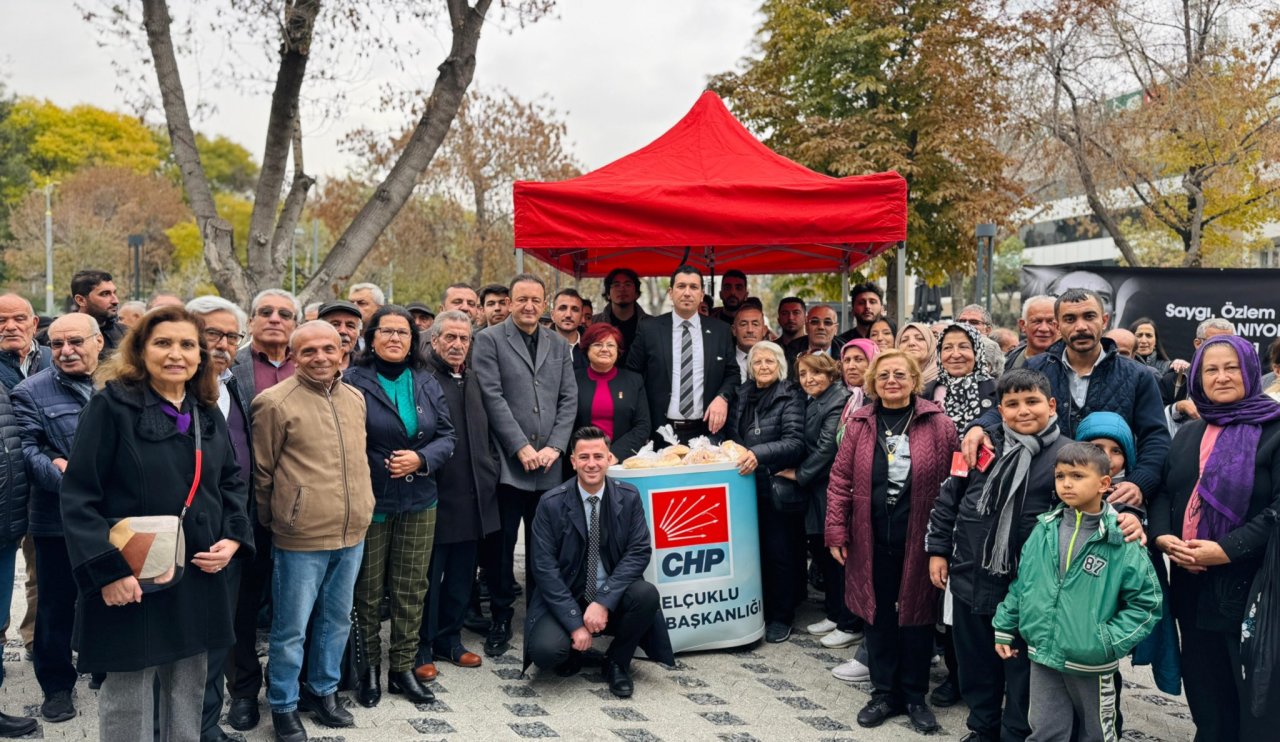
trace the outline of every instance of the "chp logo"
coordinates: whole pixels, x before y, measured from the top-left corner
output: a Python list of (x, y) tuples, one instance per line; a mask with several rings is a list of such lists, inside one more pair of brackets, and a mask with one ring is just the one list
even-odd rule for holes
[(706, 486), (653, 490), (650, 494), (655, 526), (655, 556), (658, 583), (668, 583), (729, 577), (733, 574), (732, 555), (729, 533), (729, 499), (727, 485)]

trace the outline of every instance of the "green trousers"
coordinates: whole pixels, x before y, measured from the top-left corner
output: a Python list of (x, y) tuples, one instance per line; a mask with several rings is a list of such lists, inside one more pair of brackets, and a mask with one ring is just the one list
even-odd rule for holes
[(363, 559), (355, 588), (354, 607), (365, 638), (365, 652), (371, 666), (379, 666), (381, 657), (380, 602), (389, 579), (391, 627), (388, 655), (389, 670), (395, 672), (412, 670), (418, 646), (418, 636), (423, 617), (424, 598), (427, 593), (436, 519), (436, 508), (421, 511), (387, 516), (385, 521), (371, 523), (365, 539)]

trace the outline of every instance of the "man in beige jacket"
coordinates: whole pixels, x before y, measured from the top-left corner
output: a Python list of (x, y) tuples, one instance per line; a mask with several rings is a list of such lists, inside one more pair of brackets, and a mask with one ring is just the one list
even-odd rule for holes
[[(273, 613), (270, 641), (267, 699), (271, 707), (276, 741), (301, 742), (307, 738), (297, 710), (311, 711), (319, 723), (333, 727), (353, 727), (355, 719), (335, 701), (343, 653), (350, 632), (353, 591), (363, 552), (363, 539), (373, 516), (374, 502), (365, 448), (365, 403), (362, 394), (340, 381), (341, 340), (336, 330), (326, 322), (312, 321), (300, 326), (289, 339), (297, 373), (260, 394), (252, 403), (255, 488), (260, 522), (272, 531), (274, 548)], [(298, 687), (307, 624), (315, 615), (306, 685)]]

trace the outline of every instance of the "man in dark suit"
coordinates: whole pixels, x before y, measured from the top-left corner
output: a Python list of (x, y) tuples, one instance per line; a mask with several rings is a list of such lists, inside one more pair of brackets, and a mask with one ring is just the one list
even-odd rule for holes
[(610, 459), (609, 439), (601, 429), (587, 425), (575, 431), (570, 450), (575, 477), (544, 494), (536, 512), (530, 549), (536, 582), (525, 623), (526, 669), (530, 662), (566, 677), (581, 666), (581, 654), (591, 647), (593, 635), (606, 634), (615, 637), (605, 654), (604, 675), (612, 693), (619, 698), (631, 697), (634, 687), (629, 668), (636, 649), (644, 642), (647, 656), (670, 665), (674, 662), (657, 589), (642, 578), (652, 552), (649, 532), (639, 494), (633, 485), (606, 477)]
[[(503, 322), (478, 332), (474, 342), (472, 363), (483, 397), (491, 435), (498, 450), (498, 495), (501, 529), (497, 539), (486, 539), (486, 574), (490, 586), (492, 622), (484, 651), (490, 656), (499, 656), (509, 648), (514, 599), (513, 556), (522, 517), (525, 524), (525, 543), (531, 540), (530, 529), (540, 494), (560, 482), (560, 459), (567, 448), (577, 407), (577, 388), (568, 345), (554, 331), (538, 324), (546, 303), (544, 281), (530, 274), (519, 274), (510, 283), (511, 313)], [(526, 582), (531, 584), (533, 577), (527, 573)]]
[(627, 368), (644, 376), (654, 429), (669, 422), (681, 440), (718, 432), (723, 426), (740, 377), (731, 328), (718, 320), (701, 316), (698, 311), (703, 298), (702, 276), (696, 268), (684, 264), (673, 273), (669, 292), (674, 311), (642, 322), (626, 361)]

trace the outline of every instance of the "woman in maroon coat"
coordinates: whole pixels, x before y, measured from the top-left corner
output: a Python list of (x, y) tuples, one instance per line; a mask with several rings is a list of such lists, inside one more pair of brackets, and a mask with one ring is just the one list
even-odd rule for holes
[(831, 470), (824, 538), (834, 557), (845, 566), (845, 599), (851, 611), (866, 621), (865, 638), (873, 691), (871, 699), (856, 717), (861, 726), (874, 728), (890, 717), (906, 712), (916, 730), (925, 734), (939, 729), (934, 715), (925, 703), (939, 593), (930, 581), (923, 544), (929, 515), (944, 480), (949, 476), (952, 452), (958, 449), (955, 426), (939, 406), (920, 397), (923, 377), (915, 360), (900, 351), (892, 350), (878, 354), (868, 370), (866, 388), (876, 404), (864, 406), (852, 415)]

